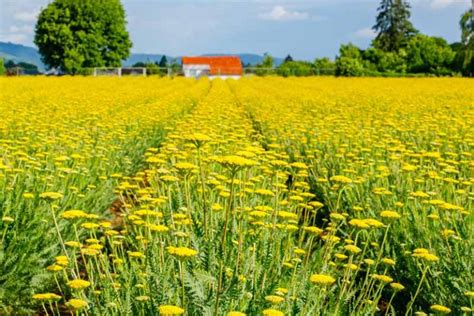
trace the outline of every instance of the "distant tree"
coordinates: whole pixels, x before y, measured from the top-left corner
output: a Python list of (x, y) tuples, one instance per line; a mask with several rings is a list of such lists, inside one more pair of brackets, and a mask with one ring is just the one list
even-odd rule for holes
[(474, 9), (468, 9), (461, 17), (460, 23), (461, 33), (461, 43), (465, 45), (466, 45), (473, 39), (474, 35), (474, 18), (473, 14)]
[(437, 37), (432, 37), (424, 35), (417, 35), (410, 40), (406, 49), (407, 53), (407, 66), (409, 72), (420, 73), (449, 74), (455, 55), (455, 53), (444, 39)]
[(310, 76), (310, 75), (314, 74), (314, 65), (309, 62), (301, 61), (289, 61), (281, 64), (277, 69), (277, 73), (285, 77), (292, 76)]
[(260, 76), (262, 76), (270, 74), (270, 73), (269, 69), (273, 69), (274, 65), (274, 60), (272, 56), (267, 53), (265, 53), (262, 62), (256, 65), (256, 67), (257, 69), (255, 73)]
[(463, 46), (464, 45), (460, 42), (456, 42), (449, 44), (449, 45), (454, 52), (457, 53), (461, 50), (462, 50)]
[(419, 32), (417, 31), (409, 20), (410, 16), (410, 5), (404, 0), (382, 0), (377, 10), (379, 12), (376, 18), (376, 23), (373, 27), (373, 30), (377, 32), (377, 35), (373, 42), (373, 46), (385, 51), (396, 52), (407, 45), (409, 39)]
[(361, 49), (359, 48), (355, 45), (351, 43), (347, 44), (343, 44), (340, 46), (339, 53), (339, 57), (345, 57), (349, 58), (360, 59), (361, 57)]
[(24, 62), (19, 62), (16, 66), (22, 68), (25, 73), (30, 74), (38, 74), (39, 72), (38, 67), (35, 65), (30, 63)]
[(407, 67), (405, 58), (407, 53), (403, 49), (398, 52), (386, 52), (376, 48), (371, 47), (362, 52), (362, 58), (364, 62), (364, 67), (370, 70), (383, 73), (406, 73)]
[(261, 63), (261, 67), (264, 68), (273, 68), (274, 64), (274, 59), (271, 55), (266, 53), (263, 58), (262, 62)]
[(12, 60), (8, 60), (7, 62), (6, 60), (5, 67), (7, 69), (16, 67), (16, 65), (14, 61)]
[(173, 74), (179, 74), (181, 72), (182, 68), (181, 64), (177, 61), (179, 60), (175, 58), (168, 64), (168, 66)]
[(290, 62), (294, 61), (291, 55), (288, 54), (284, 60), (284, 63)]
[(364, 69), (362, 61), (358, 59), (346, 57), (341, 57), (336, 60), (336, 76), (362, 76), (364, 73)]
[(38, 67), (34, 64), (29, 63), (25, 62), (20, 62), (16, 63), (12, 60), (8, 60), (4, 65), (4, 70), (6, 73), (15, 74), (18, 72), (35, 75), (35, 74), (39, 74), (39, 72)]
[(6, 70), (4, 64), (4, 59), (2, 58), (0, 58), (0, 75), (4, 75)]
[(336, 76), (360, 76), (364, 74), (364, 67), (362, 59), (362, 51), (358, 47), (351, 43), (345, 45), (341, 45), (339, 51), (339, 55), (336, 60)]
[(160, 74), (160, 71), (159, 66), (157, 62), (150, 62), (146, 64), (146, 66), (147, 74), (151, 75), (155, 75)]
[(316, 58), (314, 62), (314, 66), (315, 68), (316, 74), (321, 75), (334, 75), (335, 71), (335, 62), (326, 57), (322, 58)]
[(84, 67), (98, 67), (102, 66), (111, 67), (120, 66), (122, 60), (129, 56), (132, 44), (126, 29), (125, 13), (120, 0), (53, 0), (41, 12), (37, 20), (34, 42), (38, 47), (44, 63), (49, 67), (58, 68), (68, 73), (74, 74)]
[(166, 68), (168, 65), (168, 61), (165, 55), (163, 55), (160, 60), (159, 65), (159, 67), (164, 68)]
[(474, 18), (472, 10), (467, 10), (461, 17), (460, 21), (461, 35), (461, 44), (458, 48), (456, 58), (456, 64), (458, 65), (458, 69), (462, 71), (463, 75), (468, 76), (474, 76)]
[(136, 63), (132, 65), (132, 67), (143, 68), (144, 68), (148, 65), (146, 63), (142, 62), (136, 62)]

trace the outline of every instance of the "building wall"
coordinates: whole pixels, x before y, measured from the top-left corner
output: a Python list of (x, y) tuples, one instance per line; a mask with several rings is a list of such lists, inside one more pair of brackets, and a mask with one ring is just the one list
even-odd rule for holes
[(196, 65), (190, 64), (186, 64), (188, 65), (183, 65), (183, 72), (185, 76), (186, 77), (190, 77), (199, 78), (203, 76), (208, 76), (210, 72), (210, 66), (208, 65), (204, 65), (194, 64)]
[(241, 78), (241, 76), (237, 75), (213, 75), (208, 78), (212, 80), (217, 78), (226, 79), (232, 79), (237, 80)]
[(238, 75), (210, 75), (210, 67), (209, 65), (199, 64), (185, 64), (187, 65), (183, 65), (183, 72), (185, 76), (186, 77), (190, 77), (199, 78), (204, 76), (208, 76), (211, 80), (216, 78), (227, 79), (238, 79), (242, 76)]

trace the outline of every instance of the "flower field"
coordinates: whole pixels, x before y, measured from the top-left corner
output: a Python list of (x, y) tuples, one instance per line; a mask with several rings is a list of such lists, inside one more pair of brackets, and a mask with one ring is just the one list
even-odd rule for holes
[(244, 78), (238, 81), (187, 80), (182, 78), (0, 78), (0, 275), (0, 314), (171, 315), (422, 315), (435, 314), (472, 315), (474, 297), (473, 272), (474, 96), (471, 79), (438, 79)]

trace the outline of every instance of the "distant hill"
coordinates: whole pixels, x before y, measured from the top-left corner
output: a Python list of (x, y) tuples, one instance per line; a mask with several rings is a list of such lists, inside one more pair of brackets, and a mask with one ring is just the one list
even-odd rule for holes
[[(243, 53), (239, 54), (232, 54), (240, 57), (242, 62), (246, 65), (248, 64), (252, 65), (256, 65), (262, 62), (264, 56), (256, 54), (246, 53)], [(284, 60), (284, 58), (282, 58), (274, 57), (274, 62), (275, 66), (279, 66)], [(221, 56), (226, 55), (228, 54), (205, 54), (201, 56)]]
[[(130, 57), (123, 62), (124, 66), (131, 66), (138, 62), (159, 62), (163, 55), (157, 54), (149, 54), (133, 53)], [(264, 56), (255, 54), (242, 53), (244, 54), (229, 54), (239, 56), (244, 64), (245, 65), (249, 64), (254, 65), (259, 64), (263, 60)], [(179, 64), (181, 61), (181, 57), (175, 57), (166, 55), (168, 61), (176, 60)], [(283, 58), (274, 58), (274, 62), (276, 66), (280, 65), (284, 60)], [(217, 54), (203, 54), (199, 56), (219, 56), (230, 55), (228, 54)]]
[(40, 56), (36, 48), (25, 46), (20, 44), (0, 42), (0, 56), (6, 60), (12, 60), (15, 62), (25, 62), (33, 64), (37, 66), (40, 71), (44, 71), (45, 67), (41, 60)]
[[(159, 63), (163, 55), (159, 54), (152, 54), (136, 53), (132, 53), (130, 57), (126, 59), (123, 63), (123, 66), (125, 66), (129, 67), (138, 62), (157, 62)], [(176, 58), (171, 56), (166, 55), (168, 62), (172, 62), (171, 61)]]
[[(1, 57), (7, 60), (12, 60), (16, 62), (22, 62), (20, 61), (31, 63), (37, 65), (40, 71), (44, 71), (45, 67), (36, 48), (8, 42), (0, 42), (0, 57)], [(130, 57), (123, 62), (123, 65), (128, 67), (138, 62), (159, 62), (163, 55), (159, 54), (154, 54), (132, 53)], [(263, 60), (263, 55), (244, 53), (242, 54), (232, 54), (240, 57), (244, 65), (250, 64), (251, 65), (255, 65), (259, 63)], [(175, 59), (179, 64), (181, 61), (181, 57), (166, 56), (169, 62)], [(274, 58), (275, 64), (277, 66), (283, 62), (283, 58)], [(228, 54), (204, 54), (203, 56), (219, 56), (226, 55)]]

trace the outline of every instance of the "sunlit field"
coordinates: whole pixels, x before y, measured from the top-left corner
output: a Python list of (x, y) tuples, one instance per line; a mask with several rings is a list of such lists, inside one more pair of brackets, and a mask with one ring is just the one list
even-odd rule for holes
[(474, 96), (472, 79), (438, 79), (246, 78), (236, 81), (187, 80), (182, 78), (61, 78), (0, 78), (0, 314), (171, 315), (422, 315), (444, 313), (471, 315), (474, 308), (473, 262)]

